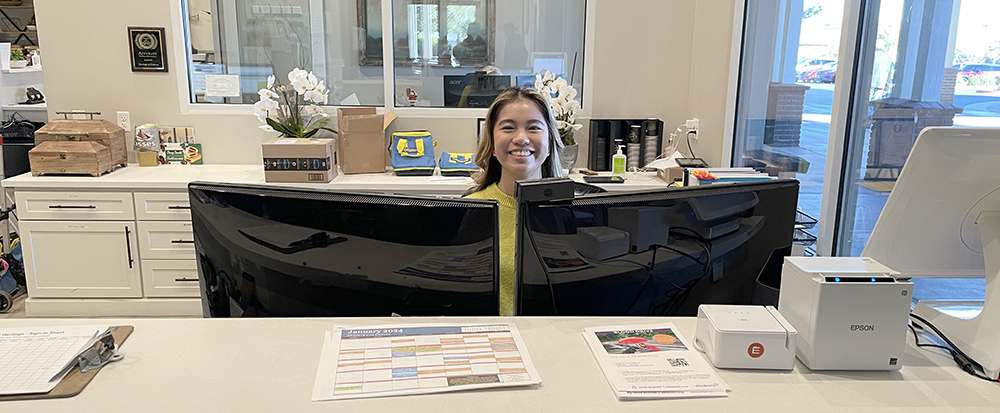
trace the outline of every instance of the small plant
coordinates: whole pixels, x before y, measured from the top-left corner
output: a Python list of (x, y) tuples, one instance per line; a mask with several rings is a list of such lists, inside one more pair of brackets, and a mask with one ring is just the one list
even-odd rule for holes
[(22, 50), (20, 49), (11, 49), (10, 56), (10, 60), (14, 61), (19, 60), (26, 60)]
[(967, 81), (967, 86), (992, 87), (996, 85), (993, 79), (991, 79), (986, 76), (971, 76)]

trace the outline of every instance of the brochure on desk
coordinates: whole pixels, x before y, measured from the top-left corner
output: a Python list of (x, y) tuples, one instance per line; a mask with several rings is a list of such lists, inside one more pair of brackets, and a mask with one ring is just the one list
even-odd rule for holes
[(497, 323), (493, 324), (434, 324), (379, 326), (337, 329), (326, 334), (312, 397), (312, 401), (381, 397), (540, 384), (541, 380), (531, 361), (525, 346), (514, 324)]
[(706, 397), (726, 397), (729, 387), (705, 360), (677, 330), (671, 322), (652, 326), (617, 326), (586, 328), (583, 334), (585, 339), (618, 399), (640, 399)]

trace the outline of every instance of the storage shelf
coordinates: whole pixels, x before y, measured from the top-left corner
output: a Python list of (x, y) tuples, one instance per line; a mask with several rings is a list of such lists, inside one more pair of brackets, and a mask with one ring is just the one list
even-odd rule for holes
[(0, 70), (0, 72), (7, 74), (27, 73), (36, 72), (42, 72), (42, 67), (38, 66), (33, 67), (17, 68), (5, 70)]
[(47, 104), (43, 102), (44, 103), (32, 104), (11, 104), (3, 105), (2, 108), (3, 111), (47, 111)]

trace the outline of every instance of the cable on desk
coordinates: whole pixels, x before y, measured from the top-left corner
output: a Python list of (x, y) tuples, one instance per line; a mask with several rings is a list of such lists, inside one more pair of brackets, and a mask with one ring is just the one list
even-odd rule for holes
[[(656, 252), (661, 248), (672, 251), (693, 261), (698, 264), (705, 266), (705, 264), (695, 257), (678, 249), (672, 247), (655, 244), (652, 247), (652, 255), (650, 263), (648, 266), (643, 266), (647, 269), (646, 278), (641, 285), (638, 293), (629, 306), (624, 314), (630, 314), (634, 306), (643, 295), (650, 279), (653, 277), (653, 273), (655, 270), (656, 258)], [(676, 291), (677, 290), (683, 287), (672, 283)], [(706, 250), (706, 251), (710, 258), (710, 251)]]
[[(962, 370), (975, 377), (992, 382), (998, 381), (984, 375), (979, 372), (983, 370), (981, 365), (962, 351), (931, 323), (922, 317), (912, 312), (908, 315), (914, 319), (933, 330), (935, 336), (946, 342), (947, 346), (927, 343), (921, 343), (912, 320), (909, 327), (914, 336), (915, 345), (919, 348), (935, 348), (942, 349), (948, 352), (956, 363)], [(923, 330), (923, 326), (917, 325)]]
[[(665, 301), (657, 305), (653, 308), (654, 314), (661, 315), (674, 315), (686, 301), (695, 285), (696, 285), (710, 274), (712, 256), (711, 251), (711, 242), (698, 235), (697, 232), (689, 228), (680, 227), (670, 228), (671, 236), (676, 239), (693, 239), (705, 250), (705, 261), (703, 262), (687, 254), (670, 247), (659, 245), (654, 246), (657, 248), (663, 248), (675, 251), (703, 265), (702, 272), (699, 276), (681, 285), (674, 285), (674, 289), (664, 292)], [(673, 233), (677, 230), (683, 230), (690, 231), (692, 235), (679, 234)]]

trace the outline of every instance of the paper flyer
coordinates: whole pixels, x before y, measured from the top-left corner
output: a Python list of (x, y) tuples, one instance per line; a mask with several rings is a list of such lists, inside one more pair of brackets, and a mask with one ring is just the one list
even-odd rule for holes
[(671, 322), (652, 326), (619, 326), (587, 328), (584, 332), (584, 338), (613, 389), (619, 399), (682, 398), (689, 397), (726, 397), (729, 388), (710, 365), (677, 330)]

